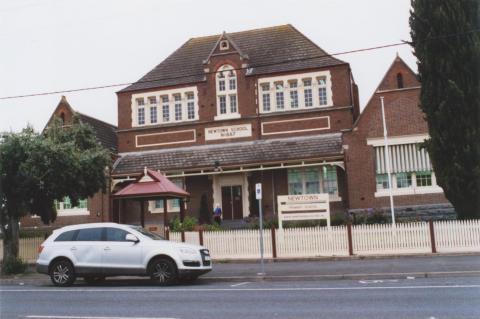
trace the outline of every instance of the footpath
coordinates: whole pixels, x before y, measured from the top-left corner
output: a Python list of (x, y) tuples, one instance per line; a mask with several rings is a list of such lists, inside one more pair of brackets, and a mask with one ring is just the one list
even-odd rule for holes
[[(265, 274), (261, 274), (261, 265), (259, 261), (240, 261), (214, 262), (212, 271), (200, 277), (199, 281), (222, 282), (268, 281), (331, 280), (347, 279), (356, 280), (399, 279), (405, 278), (452, 277), (480, 276), (480, 254), (442, 254), (440, 255), (424, 255), (389, 257), (359, 257), (335, 259), (327, 259), (323, 258), (304, 260), (278, 260), (274, 261), (268, 260), (264, 263)], [(32, 285), (41, 286), (50, 285), (50, 280), (48, 276), (36, 273), (32, 266), (28, 273), (14, 276), (4, 276), (0, 278), (0, 285)], [(116, 277), (106, 280), (111, 281), (131, 280), (135, 277)]]

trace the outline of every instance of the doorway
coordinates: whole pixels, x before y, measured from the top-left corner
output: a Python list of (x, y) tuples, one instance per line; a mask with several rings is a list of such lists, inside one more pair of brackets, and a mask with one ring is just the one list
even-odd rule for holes
[(230, 185), (221, 187), (222, 200), (222, 204), (223, 220), (243, 219), (243, 207), (242, 186), (240, 185)]

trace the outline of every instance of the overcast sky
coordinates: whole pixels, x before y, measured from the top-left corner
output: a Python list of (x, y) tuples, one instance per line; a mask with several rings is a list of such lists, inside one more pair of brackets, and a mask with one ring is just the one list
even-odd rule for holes
[[(410, 5), (410, 0), (293, 0), (252, 1), (180, 0), (124, 0), (1, 0), (0, 8), (0, 97), (64, 90), (136, 81), (170, 54), (191, 37), (219, 34), (223, 31), (232, 32), (290, 23), (329, 53), (334, 53), (388, 44), (410, 39), (408, 22)], [(416, 62), (408, 45), (398, 47), (338, 56), (342, 60), (349, 62), (360, 91), (361, 107), (365, 105), (397, 53), (416, 71)], [(0, 131), (18, 131), (30, 123), (38, 130), (42, 129), (58, 103), (62, 94), (52, 94), (47, 96), (0, 100)], [(117, 101), (115, 92), (124, 87), (65, 93), (72, 107), (76, 110), (113, 124), (117, 124)]]

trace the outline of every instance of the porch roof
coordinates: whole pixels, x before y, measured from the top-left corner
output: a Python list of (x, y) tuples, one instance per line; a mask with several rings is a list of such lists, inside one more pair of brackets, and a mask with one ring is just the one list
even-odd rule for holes
[(182, 198), (189, 197), (190, 194), (176, 185), (161, 173), (146, 168), (143, 176), (115, 193), (112, 197), (121, 198), (140, 198), (144, 199), (161, 198)]
[(212, 169), (217, 161), (221, 167), (289, 161), (316, 159), (343, 155), (341, 133), (328, 133), (317, 135), (239, 142), (164, 149), (151, 151), (135, 152), (122, 154), (115, 164), (112, 175), (117, 176), (136, 175), (145, 165), (155, 170), (168, 171), (180, 171), (196, 169)]

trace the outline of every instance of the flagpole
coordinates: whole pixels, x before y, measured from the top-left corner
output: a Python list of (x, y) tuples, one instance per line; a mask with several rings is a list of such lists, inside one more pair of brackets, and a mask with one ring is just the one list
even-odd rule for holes
[(381, 103), (382, 118), (383, 124), (384, 139), (385, 155), (386, 166), (388, 178), (389, 195), (390, 199), (390, 206), (392, 221), (392, 226), (395, 228), (396, 225), (395, 220), (394, 205), (392, 189), (392, 181), (390, 167), (390, 159), (388, 145), (387, 131), (385, 115), (384, 106), (384, 97), (382, 96), (380, 97)]

